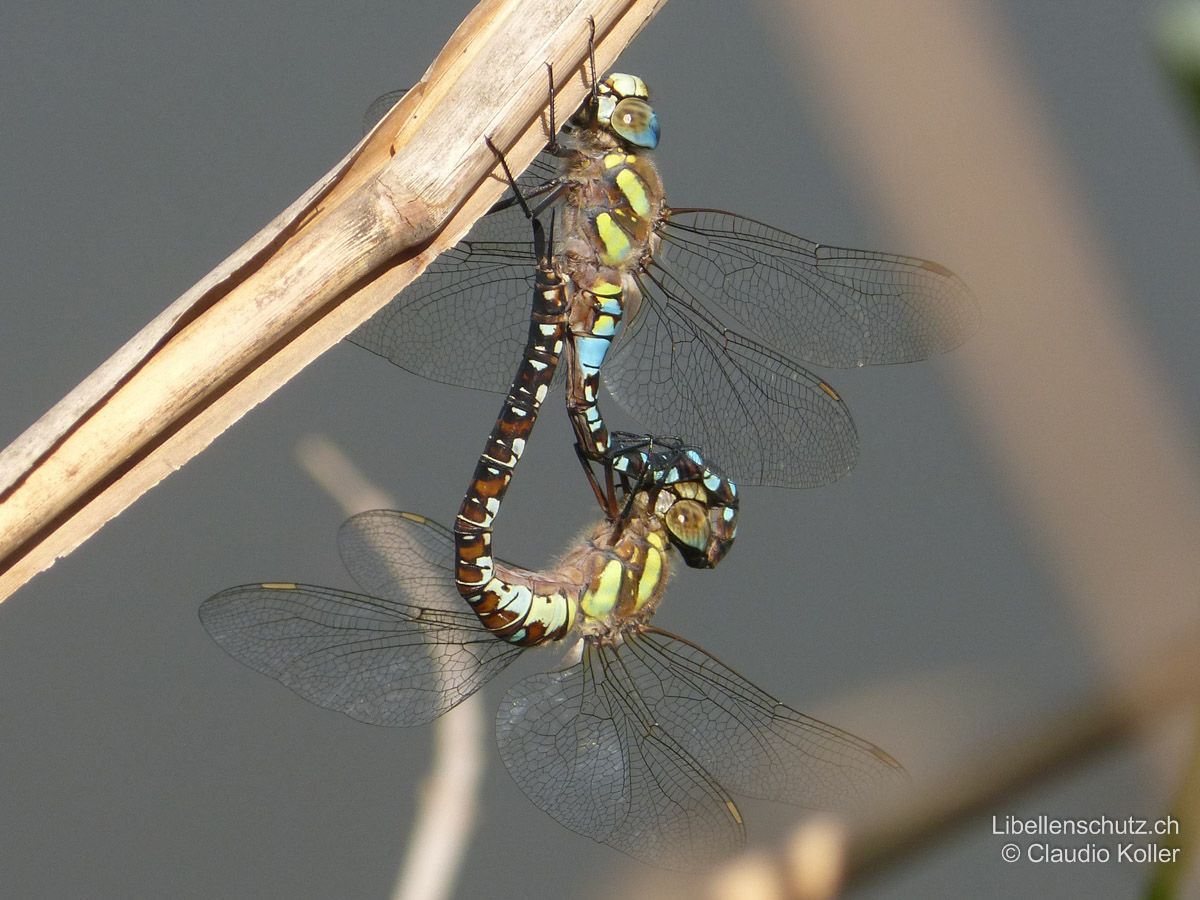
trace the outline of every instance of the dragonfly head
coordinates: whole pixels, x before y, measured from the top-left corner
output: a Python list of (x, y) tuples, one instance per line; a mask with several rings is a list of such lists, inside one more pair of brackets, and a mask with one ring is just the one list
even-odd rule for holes
[(655, 149), (659, 139), (659, 126), (656, 114), (648, 101), (649, 92), (645, 83), (640, 77), (618, 73), (611, 73), (597, 85), (595, 96), (589, 99), (576, 117), (579, 125), (596, 127), (609, 131), (630, 146), (646, 149)]
[(655, 503), (655, 511), (664, 524), (670, 539), (688, 566), (696, 568), (714, 568), (731, 548), (736, 535), (738, 504), (736, 486), (710, 466), (703, 465), (696, 477), (667, 484), (660, 488)]

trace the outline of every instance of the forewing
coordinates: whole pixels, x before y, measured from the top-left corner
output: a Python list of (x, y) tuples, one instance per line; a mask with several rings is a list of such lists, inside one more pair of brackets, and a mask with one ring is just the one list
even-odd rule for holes
[(199, 615), (206, 630), (234, 658), (284, 684), (309, 701), (376, 725), (417, 725), (432, 720), (468, 697), (512, 661), (520, 649), (489, 634), (457, 593), (453, 580), (451, 539), (448, 530), (416, 514), (374, 510), (349, 519), (340, 532), (340, 547), (348, 568), (369, 594), (291, 583), (247, 585), (226, 590), (203, 602)]
[(852, 468), (858, 455), (858, 438), (850, 413), (834, 389), (821, 379), (762, 344), (726, 328), (706, 311), (701, 301), (668, 273), (657, 269), (639, 278), (644, 300), (600, 376), (614, 398), (658, 435), (678, 437), (699, 448), (737, 482), (794, 487), (814, 487), (834, 481)]
[[(513, 203), (510, 195), (476, 223), (463, 241), (441, 254), (421, 276), (348, 337), (351, 342), (385, 358), (409, 372), (443, 383), (504, 393), (508, 388), (527, 339), (535, 269), (531, 224), (518, 204)], [(558, 167), (553, 157), (543, 152), (516, 181), (533, 208), (552, 186)], [(378, 98), (367, 113), (372, 125), (405, 93), (399, 90)]]
[(442, 383), (502, 392), (507, 390), (526, 341), (532, 298), (534, 266), (531, 226), (518, 207), (513, 207), (481, 218), (465, 239), (439, 256), (421, 276), (348, 337), (350, 341), (411, 372)]
[(235, 659), (277, 680), (316, 705), (337, 710), (365, 723), (390, 726), (424, 724), (464, 700), (511, 662), (520, 649), (486, 633), (469, 610), (457, 613), (413, 607), (383, 599), (310, 584), (242, 585), (208, 598), (200, 608), (200, 620), (213, 639)]
[(649, 719), (636, 693), (637, 686), (623, 669), (619, 652), (612, 648), (588, 643), (582, 662), (562, 671), (532, 677), (517, 684), (506, 694), (497, 716), (497, 737), (501, 755), (515, 781), (534, 803), (565, 826), (644, 861), (677, 869), (708, 866), (741, 848), (745, 835), (737, 808), (719, 784), (681, 746)]
[(717, 209), (672, 210), (655, 260), (696, 295), (729, 312), (734, 319), (790, 357), (823, 366), (844, 367), (914, 361), (951, 349), (971, 334), (977, 322), (977, 305), (964, 283), (941, 264), (901, 255), (828, 246), (798, 237), (763, 223)]
[(363, 134), (370, 132), (374, 127), (404, 96), (408, 91), (407, 87), (386, 92), (375, 98), (364, 112), (362, 123)]
[(655, 721), (732, 792), (824, 809), (855, 808), (880, 797), (883, 791), (905, 779), (903, 767), (888, 754), (869, 742), (783, 705), (696, 645), (652, 627), (626, 641), (628, 670)]

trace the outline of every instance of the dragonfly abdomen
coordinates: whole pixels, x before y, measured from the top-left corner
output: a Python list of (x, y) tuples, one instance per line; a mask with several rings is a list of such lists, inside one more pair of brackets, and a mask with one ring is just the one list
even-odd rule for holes
[(610, 439), (597, 405), (600, 371), (625, 315), (626, 299), (635, 296), (624, 287), (647, 252), (663, 202), (663, 191), (658, 172), (649, 156), (604, 149), (591, 152), (578, 150), (564, 205), (566, 233), (558, 264), (575, 286), (571, 317), (572, 352), (569, 358), (568, 411), (579, 446), (589, 458), (600, 459), (610, 450)]
[(506, 579), (498, 574), (491, 546), (493, 523), (536, 420), (541, 405), (554, 376), (567, 332), (567, 295), (563, 282), (551, 265), (540, 263), (537, 270), (532, 312), (526, 348), (495, 425), (480, 456), (454, 525), (456, 558), (455, 580), (458, 591), (490, 632), (514, 644), (530, 645), (564, 636), (573, 624), (574, 605), (563, 593), (540, 593), (519, 579)]
[(577, 312), (572, 314), (570, 351), (568, 355), (567, 410), (578, 445), (588, 457), (598, 458), (609, 450), (610, 439), (597, 405), (601, 368), (621, 325), (624, 309), (621, 284), (595, 277), (587, 288), (576, 290), (574, 306)]

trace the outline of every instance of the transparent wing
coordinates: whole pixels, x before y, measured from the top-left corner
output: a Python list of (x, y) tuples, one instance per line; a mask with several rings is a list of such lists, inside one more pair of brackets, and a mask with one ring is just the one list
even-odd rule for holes
[(680, 869), (706, 866), (738, 850), (744, 843), (744, 830), (736, 805), (718, 783), (675, 739), (658, 727), (640, 697), (637, 679), (623, 666), (624, 654), (589, 640), (581, 662), (569, 668), (523, 680), (506, 694), (497, 716), (497, 737), (501, 756), (518, 785), (534, 803), (566, 827), (649, 863)]
[[(476, 223), (465, 239), (439, 256), (418, 279), (349, 336), (348, 340), (415, 374), (443, 383), (504, 393), (510, 385), (517, 361), (524, 349), (528, 333), (535, 268), (531, 224), (517, 205), (508, 205), (490, 212)], [(533, 204), (557, 174), (553, 158), (543, 153), (517, 180), (521, 189)]]
[(455, 585), (453, 534), (449, 529), (416, 513), (382, 509), (360, 513), (345, 521), (339, 530), (338, 546), (342, 561), (359, 587), (370, 594), (418, 607), (460, 613), (467, 609)]
[(736, 482), (811, 488), (836, 480), (853, 468), (858, 456), (858, 437), (847, 406), (827, 383), (768, 347), (724, 327), (687, 288), (667, 272), (657, 268), (639, 279), (645, 300), (603, 370), (601, 378), (615, 399), (657, 434), (682, 437), (686, 443), (703, 448), (705, 456), (717, 462)]
[(846, 367), (914, 361), (951, 349), (970, 335), (977, 323), (977, 306), (969, 290), (957, 276), (937, 263), (901, 255), (828, 246), (800, 238), (763, 223), (724, 211), (705, 209), (671, 210), (655, 260), (693, 295), (708, 300), (732, 314), (737, 321), (790, 357), (821, 366)]
[(362, 129), (364, 134), (370, 131), (408, 91), (407, 87), (386, 92), (373, 100), (364, 113), (362, 123)]
[[(662, 243), (653, 262), (638, 276), (646, 302), (629, 319), (602, 377), (615, 399), (653, 431), (702, 447), (736, 479), (748, 483), (811, 488), (837, 479), (854, 467), (859, 441), (846, 406), (828, 384), (793, 361), (795, 357), (831, 367), (909, 361), (954, 347), (974, 329), (978, 312), (969, 291), (957, 277), (936, 263), (897, 255), (822, 246), (734, 214), (711, 210), (673, 210), (661, 230)], [(533, 261), (529, 226), (515, 205), (485, 216), (464, 242), (441, 256), (424, 276), (351, 336), (351, 340), (411, 371), (442, 382), (503, 392), (509, 386), (514, 362), (524, 345), (532, 285)], [(555, 159), (543, 153), (518, 180), (525, 194), (536, 200), (558, 176)], [(727, 319), (736, 320), (767, 343), (726, 328)]]
[(854, 807), (879, 796), (881, 791), (905, 779), (903, 767), (883, 750), (858, 737), (796, 711), (776, 700), (697, 646), (681, 638), (651, 627), (628, 638), (621, 652), (630, 680), (656, 723), (727, 788), (736, 793), (825, 809)]
[(350, 341), (415, 374), (444, 383), (499, 392), (506, 392), (527, 337), (533, 287), (534, 265), (530, 224), (515, 206), (484, 217), (473, 227), (467, 238), (438, 257), (419, 278), (349, 336)]
[[(285, 583), (244, 585), (220, 592), (201, 604), (200, 620), (213, 639), (235, 659), (283, 683), (308, 701), (377, 725), (414, 725), (429, 722), (472, 694), (510, 663), (521, 649), (489, 634), (463, 602), (457, 610), (442, 595), (459, 598), (445, 564), (451, 547), (441, 542), (441, 554), (431, 557), (447, 532), (420, 516), (391, 522), (392, 551), (398, 553), (393, 575), (382, 563), (371, 563), (356, 548), (358, 526), (343, 532), (343, 550), (354, 563), (356, 577), (378, 585), (390, 596), (380, 597), (312, 585)], [(436, 600), (432, 607), (403, 602), (395, 597), (405, 595)]]

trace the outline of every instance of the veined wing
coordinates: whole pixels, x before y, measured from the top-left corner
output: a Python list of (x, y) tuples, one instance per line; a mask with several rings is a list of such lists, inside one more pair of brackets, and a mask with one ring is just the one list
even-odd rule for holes
[(443, 383), (504, 393), (510, 385), (515, 364), (526, 344), (534, 279), (534, 263), (530, 224), (518, 207), (492, 213), (479, 220), (465, 239), (439, 256), (418, 279), (349, 336), (350, 341), (415, 374)]
[(730, 790), (744, 795), (784, 801), (812, 808), (841, 809), (862, 805), (905, 778), (904, 770), (896, 760), (872, 743), (787, 707), (694, 644), (652, 627), (628, 637), (621, 652), (630, 678), (657, 723)]
[[(458, 598), (448, 566), (451, 550), (443, 528), (411, 514), (396, 513), (383, 532), (397, 556), (396, 569), (372, 561), (377, 544), (356, 550), (358, 536), (371, 530), (353, 525), (343, 532), (343, 552), (358, 578), (381, 589), (382, 597), (305, 584), (275, 583), (246, 585), (222, 591), (201, 604), (200, 620), (213, 639), (234, 658), (284, 684), (306, 700), (375, 725), (417, 725), (433, 720), (473, 693), (512, 661), (521, 648), (491, 636), (464, 603), (455, 608), (449, 600)], [(430, 607), (402, 601), (400, 596), (431, 600)]]
[(977, 323), (977, 306), (966, 285), (941, 264), (902, 255), (829, 246), (803, 239), (771, 226), (732, 213), (708, 209), (674, 209), (660, 231), (662, 241), (654, 261), (687, 288), (690, 295), (706, 299), (789, 357), (822, 366), (847, 367), (915, 361), (951, 349), (970, 335)]
[[(376, 314), (348, 336), (348, 340), (413, 373), (446, 384), (505, 393), (511, 384), (514, 363), (526, 346), (536, 263), (529, 221), (508, 194), (508, 198), (478, 221), (463, 240), (439, 256), (424, 273)], [(558, 175), (555, 157), (542, 152), (516, 180), (524, 196), (534, 205)], [(368, 130), (405, 92), (401, 90), (382, 95), (369, 107), (365, 120)], [(555, 383), (565, 376), (560, 368)]]
[(615, 399), (657, 434), (679, 436), (718, 462), (735, 482), (810, 488), (834, 481), (853, 468), (858, 452), (857, 432), (845, 403), (826, 382), (770, 348), (726, 328), (686, 286), (658, 267), (639, 278), (645, 299), (637, 316), (627, 325), (601, 377)]
[(338, 534), (338, 547), (343, 563), (359, 587), (367, 593), (417, 607), (458, 613), (466, 609), (455, 584), (453, 533), (449, 529), (419, 514), (395, 510), (379, 509), (356, 514), (343, 523)]
[(364, 112), (362, 123), (362, 130), (364, 135), (369, 132), (390, 110), (397, 103), (409, 92), (407, 87), (386, 92), (375, 98)]
[(623, 665), (624, 656), (610, 646), (587, 641), (582, 661), (564, 670), (523, 679), (506, 694), (497, 715), (497, 737), (501, 755), (515, 781), (535, 804), (568, 828), (649, 863), (680, 869), (706, 866), (739, 850), (745, 841), (739, 810), (725, 791), (690, 753), (656, 724), (638, 695), (639, 685)]

